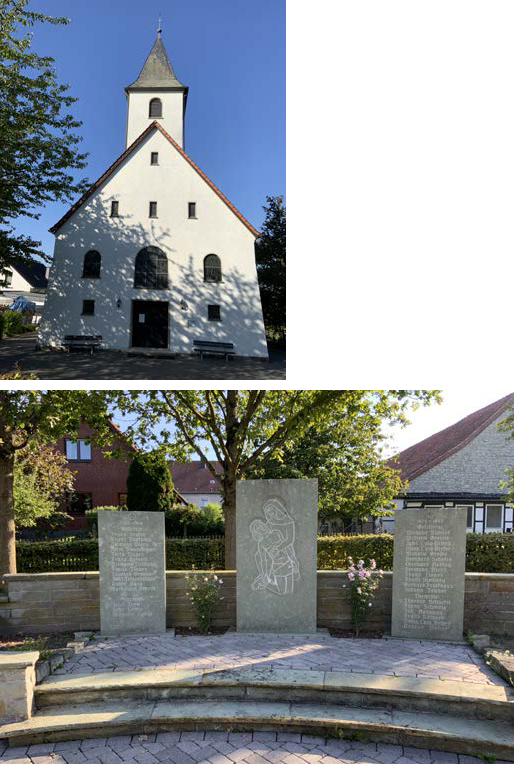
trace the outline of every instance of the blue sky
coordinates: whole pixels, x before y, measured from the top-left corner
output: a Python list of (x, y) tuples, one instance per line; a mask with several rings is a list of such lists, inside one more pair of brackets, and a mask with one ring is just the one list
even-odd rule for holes
[[(256, 227), (261, 227), (266, 195), (285, 194), (285, 0), (176, 0), (172, 3), (154, 0), (143, 3), (132, 0), (89, 0), (85, 4), (63, 0), (32, 0), (29, 7), (51, 16), (67, 16), (72, 20), (68, 26), (36, 25), (33, 29), (33, 49), (42, 55), (50, 55), (55, 59), (60, 83), (71, 83), (71, 95), (78, 98), (72, 114), (84, 123), (79, 132), (84, 138), (80, 149), (89, 152), (89, 165), (82, 174), (92, 182), (98, 178), (125, 148), (126, 102), (124, 87), (135, 80), (156, 38), (159, 14), (162, 14), (163, 41), (178, 78), (189, 87), (186, 121), (186, 150), (194, 160)], [(45, 254), (52, 255), (54, 236), (47, 231), (70, 206), (56, 203), (47, 205), (38, 221), (18, 220), (17, 230), (42, 241)]]

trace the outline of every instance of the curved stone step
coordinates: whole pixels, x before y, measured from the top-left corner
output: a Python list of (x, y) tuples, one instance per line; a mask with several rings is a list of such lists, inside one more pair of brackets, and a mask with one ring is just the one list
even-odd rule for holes
[(148, 670), (53, 676), (34, 689), (37, 708), (74, 704), (116, 700), (149, 701), (181, 698), (211, 700), (278, 701), (286, 697), (290, 700), (305, 703), (320, 703), (389, 710), (446, 713), (452, 715), (514, 722), (514, 690), (506, 686), (424, 678), (398, 677), (338, 672), (323, 672), (307, 670), (264, 668), (260, 669), (204, 670)]
[(43, 709), (29, 721), (0, 726), (0, 736), (8, 739), (10, 745), (25, 745), (39, 742), (110, 736), (121, 734), (143, 734), (180, 729), (221, 730), (260, 730), (289, 731), (328, 736), (351, 738), (356, 735), (369, 741), (408, 745), (467, 754), (493, 757), (514, 762), (514, 731), (511, 725), (500, 722), (434, 714), (341, 707), (324, 704), (306, 704), (283, 702), (177, 701), (137, 703), (122, 701)]

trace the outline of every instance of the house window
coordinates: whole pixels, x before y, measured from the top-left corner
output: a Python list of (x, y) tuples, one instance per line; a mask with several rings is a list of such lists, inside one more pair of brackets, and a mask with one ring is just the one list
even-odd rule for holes
[(196, 218), (196, 203), (194, 202), (189, 202), (188, 205), (188, 215), (189, 219)]
[(118, 496), (118, 506), (122, 506), (126, 505), (127, 501), (127, 493), (119, 493)]
[(118, 217), (119, 215), (119, 201), (112, 201), (111, 204), (111, 211), (110, 216), (113, 217)]
[(168, 264), (166, 256), (158, 247), (149, 246), (140, 251), (136, 257), (135, 266), (135, 273), (134, 288), (168, 289)]
[(221, 321), (220, 305), (208, 305), (208, 320), (213, 321)]
[(92, 508), (92, 494), (89, 492), (73, 492), (69, 494), (68, 501), (68, 512), (75, 514), (84, 514), (85, 511)]
[(100, 278), (101, 262), (101, 256), (99, 252), (94, 250), (89, 250), (84, 257), (82, 278)]
[(158, 152), (151, 152), (151, 165), (158, 165)]
[(8, 270), (4, 270), (3, 273), (3, 277), (2, 286), (5, 287), (10, 287), (12, 283), (12, 278), (13, 276), (12, 271)]
[(162, 118), (162, 101), (158, 98), (154, 98), (150, 100), (149, 107), (149, 118)]
[(486, 504), (485, 528), (485, 532), (501, 532), (503, 528), (503, 505), (497, 504)]
[(94, 315), (95, 311), (94, 306), (95, 308), (95, 302), (94, 300), (86, 299), (88, 300), (83, 300), (83, 301), (82, 315)]
[(152, 218), (156, 218), (157, 216), (157, 202), (152, 200), (149, 204), (149, 217)]
[(91, 461), (91, 444), (84, 439), (80, 439), (76, 441), (69, 439), (65, 439), (65, 447), (66, 459), (69, 461)]
[(222, 278), (221, 260), (216, 254), (209, 254), (204, 259), (204, 281), (209, 282), (220, 282)]
[(474, 529), (474, 505), (456, 505), (456, 509), (460, 509), (463, 508), (467, 509), (467, 513), (466, 530), (471, 533)]

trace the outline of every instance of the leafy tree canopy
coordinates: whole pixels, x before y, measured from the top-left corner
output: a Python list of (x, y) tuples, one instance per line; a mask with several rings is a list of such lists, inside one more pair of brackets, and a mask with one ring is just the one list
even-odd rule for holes
[[(363, 390), (252, 390), (191, 390), (187, 391), (153, 390), (114, 393), (111, 402), (124, 413), (131, 415), (132, 423), (127, 430), (128, 437), (144, 442), (153, 441), (177, 461), (186, 461), (193, 452), (199, 456), (215, 480), (221, 483), (224, 500), (226, 566), (233, 567), (235, 563), (235, 541), (236, 481), (262, 468), (273, 458), (282, 462), (285, 454), (296, 442), (310, 431), (323, 432), (334, 422), (339, 422), (347, 439), (347, 481), (357, 474), (358, 465), (350, 472), (352, 439), (358, 441), (358, 433), (367, 430), (371, 433), (379, 431), (385, 422), (405, 424), (411, 406), (426, 405), (440, 398), (438, 391), (412, 390), (369, 391)], [(210, 445), (223, 470), (222, 476), (218, 475), (206, 455), (205, 443)]]
[(268, 336), (279, 339), (285, 336), (286, 330), (286, 209), (284, 205), (282, 196), (267, 196), (267, 206), (263, 207), (266, 215), (260, 236), (256, 243), (256, 261), (265, 325)]
[(32, 36), (29, 29), (37, 23), (64, 25), (70, 21), (65, 18), (53, 18), (37, 12), (27, 10), (28, 0), (0, 0), (0, 178), (0, 269), (18, 259), (30, 260), (34, 254), (48, 259), (39, 249), (41, 243), (23, 235), (16, 235), (13, 222), (22, 215), (37, 219), (41, 216), (39, 210), (46, 202), (70, 200), (72, 196), (83, 193), (87, 186), (87, 181), (75, 182), (71, 171), (86, 167), (86, 154), (79, 153), (77, 146), (81, 139), (74, 132), (81, 123), (73, 119), (68, 108), (77, 100), (68, 95), (69, 86), (58, 83), (53, 58), (42, 56), (31, 50)]
[(170, 471), (164, 454), (159, 450), (149, 453), (142, 452), (135, 455), (130, 465), (127, 480), (127, 507), (129, 511), (169, 511), (174, 506), (174, 499), (173, 484)]
[(55, 519), (59, 520), (68, 518), (66, 513), (59, 512), (59, 506), (66, 493), (73, 489), (74, 475), (68, 467), (66, 457), (49, 445), (42, 445), (35, 441), (16, 453), (14, 469), (14, 510), (16, 527), (30, 527), (36, 525), (39, 520)]

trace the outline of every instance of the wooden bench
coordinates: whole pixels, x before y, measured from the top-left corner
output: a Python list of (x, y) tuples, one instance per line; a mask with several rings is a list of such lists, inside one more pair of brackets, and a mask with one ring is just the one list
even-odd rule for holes
[(99, 348), (102, 340), (102, 335), (66, 335), (64, 338), (64, 346), (70, 353), (71, 349), (84, 350), (88, 350), (92, 354), (95, 348)]
[(200, 357), (203, 361), (203, 356), (206, 352), (208, 354), (223, 355), (227, 361), (230, 356), (235, 355), (234, 347), (234, 343), (207, 341), (194, 340), (194, 352), (200, 353)]

